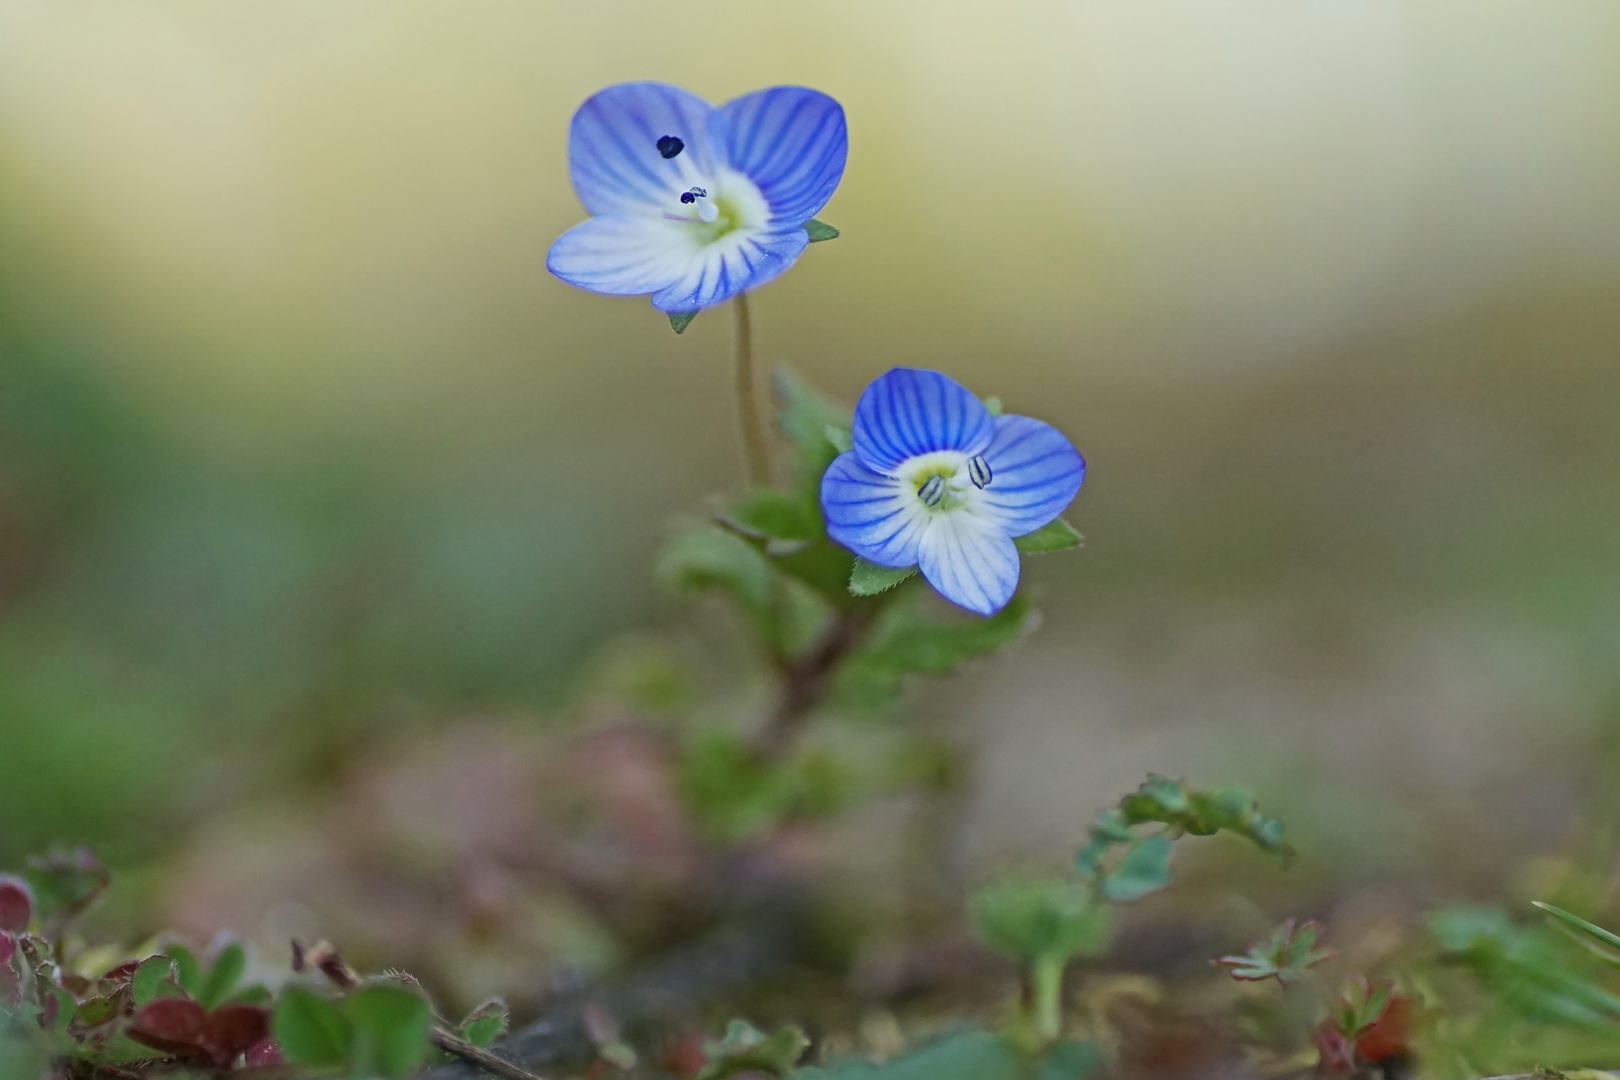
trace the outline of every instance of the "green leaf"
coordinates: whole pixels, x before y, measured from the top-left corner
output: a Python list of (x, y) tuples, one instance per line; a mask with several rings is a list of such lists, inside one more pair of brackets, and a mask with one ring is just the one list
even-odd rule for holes
[(913, 610), (898, 610), (878, 634), (872, 645), (848, 658), (839, 674), (839, 694), (849, 703), (871, 707), (888, 705), (900, 690), (904, 676), (915, 673), (942, 674), (955, 670), (963, 661), (995, 651), (1017, 641), (1037, 620), (1023, 596), (1017, 594), (1007, 606), (991, 617), (954, 618), (947, 621), (928, 621)]
[(983, 403), (988, 412), (993, 416), (1000, 416), (1003, 412), (1003, 406), (1002, 399), (997, 395), (992, 395), (983, 399)]
[(1331, 1013), (1334, 1025), (1342, 1037), (1351, 1041), (1365, 1033), (1382, 1015), (1394, 990), (1394, 982), (1386, 981), (1371, 983), (1363, 976), (1358, 974), (1347, 980), (1341, 989), (1339, 999)]
[(120, 1007), (117, 997), (102, 996), (88, 999), (78, 1005), (76, 1019), (81, 1027), (94, 1027), (107, 1022), (117, 1016)]
[(794, 1066), (810, 1043), (800, 1028), (790, 1024), (767, 1036), (743, 1020), (732, 1020), (722, 1041), (706, 1046), (708, 1063), (693, 1080), (724, 1080), (741, 1074), (762, 1072), (779, 1077), (791, 1074)]
[(506, 1032), (509, 1020), (509, 1011), (503, 1000), (491, 999), (481, 1004), (468, 1014), (461, 1024), (462, 1037), (479, 1048), (487, 1048)]
[(733, 592), (746, 608), (757, 615), (765, 612), (770, 604), (771, 569), (764, 555), (746, 540), (715, 525), (705, 524), (683, 529), (667, 540), (654, 566), (657, 577), (668, 586), (693, 591), (719, 587)]
[(832, 424), (826, 424), (823, 430), (825, 437), (838, 453), (845, 453), (853, 450), (852, 434), (848, 429)]
[(1114, 903), (1132, 902), (1168, 886), (1171, 882), (1170, 860), (1171, 842), (1167, 835), (1160, 833), (1145, 837), (1132, 843), (1117, 866), (1102, 878), (1102, 891), (1105, 898)]
[(697, 315), (697, 311), (679, 313), (668, 313), (668, 318), (671, 326), (675, 333), (682, 334)]
[(848, 432), (853, 426), (853, 411), (819, 392), (790, 369), (782, 367), (775, 372), (776, 393), (781, 403), (777, 424), (797, 449), (797, 480), (807, 499), (818, 500), (821, 475), (841, 451), (828, 433), (829, 427)]
[(1285, 984), (1307, 977), (1309, 969), (1332, 958), (1335, 954), (1332, 949), (1316, 947), (1323, 928), (1320, 923), (1309, 921), (1296, 925), (1295, 920), (1289, 918), (1267, 939), (1253, 943), (1246, 954), (1220, 957), (1213, 961), (1215, 965), (1228, 967), (1233, 978), (1242, 981), (1257, 981), (1272, 977)]
[[(842, 1062), (824, 1069), (816, 1068), (802, 1070), (797, 1074), (798, 1080), (1022, 1080), (1026, 1060), (1007, 1040), (990, 1032), (968, 1029), (949, 1034), (935, 1042), (884, 1064), (859, 1061)], [(1042, 1080), (1080, 1080), (1059, 1075)]]
[(247, 959), (243, 946), (238, 943), (231, 943), (220, 950), (200, 990), (194, 997), (206, 1009), (212, 1010), (225, 1001), (235, 989), (246, 969)]
[(167, 953), (174, 962), (175, 978), (182, 990), (194, 999), (201, 993), (204, 979), (201, 967), (195, 955), (187, 947), (174, 945), (166, 949)]
[[(1615, 934), (1558, 907), (1539, 901), (1532, 901), (1533, 904), (1562, 922), (1610, 949), (1620, 949), (1620, 937)], [(1604, 954), (1604, 959), (1615, 960), (1610, 954)]]
[(398, 986), (372, 984), (352, 993), (344, 1003), (344, 1011), (353, 1029), (349, 1059), (357, 1075), (379, 1075), (397, 1080), (412, 1075), (424, 1059), (428, 1046), (430, 1008), (423, 996)]
[(241, 1004), (263, 1006), (269, 1006), (273, 1000), (273, 995), (268, 988), (260, 984), (252, 984), (238, 990), (225, 1000), (225, 1004)]
[(326, 1068), (346, 1062), (352, 1037), (351, 1023), (332, 1002), (302, 987), (292, 986), (283, 990), (271, 1016), (271, 1032), (289, 1063), (312, 1068)]
[(1293, 849), (1284, 842), (1282, 823), (1261, 813), (1251, 794), (1240, 788), (1223, 787), (1205, 791), (1190, 789), (1183, 784), (1154, 774), (1136, 791), (1123, 798), (1118, 807), (1105, 813), (1089, 831), (1089, 842), (1077, 855), (1077, 865), (1085, 874), (1103, 874), (1103, 863), (1112, 848), (1136, 842), (1135, 826), (1160, 823), (1167, 828), (1167, 841), (1180, 833), (1204, 836), (1224, 830), (1246, 838), (1286, 865), (1293, 858)]
[(1034, 554), (1067, 549), (1079, 546), (1083, 543), (1083, 537), (1061, 518), (1057, 518), (1042, 528), (1014, 539), (1015, 546), (1021, 553)]
[(148, 958), (139, 965), (131, 976), (130, 985), (131, 996), (136, 1006), (143, 1006), (159, 997), (163, 983), (174, 978), (175, 965), (172, 959), (166, 956), (154, 956)]
[(834, 239), (840, 236), (840, 230), (816, 219), (811, 219), (805, 224), (805, 229), (809, 236), (809, 242), (814, 243)]
[(1034, 1073), (1034, 1080), (1085, 1080), (1102, 1069), (1104, 1060), (1098, 1046), (1090, 1041), (1071, 1041), (1057, 1043), (1041, 1061)]
[(783, 494), (771, 488), (761, 486), (753, 488), (731, 504), (728, 509), (730, 519), (745, 530), (776, 539), (800, 541), (812, 541), (822, 538), (822, 523), (808, 510), (803, 501)]
[(896, 568), (885, 567), (857, 557), (849, 579), (848, 590), (853, 596), (873, 596), (894, 587), (918, 573), (918, 567)]
[(1106, 946), (1110, 931), (1110, 910), (1098, 901), (1093, 889), (1079, 882), (1062, 878), (1012, 879), (996, 881), (976, 891), (969, 906), (974, 933), (991, 949), (1015, 961), (1026, 964), (1042, 957), (1072, 958), (1099, 954)]

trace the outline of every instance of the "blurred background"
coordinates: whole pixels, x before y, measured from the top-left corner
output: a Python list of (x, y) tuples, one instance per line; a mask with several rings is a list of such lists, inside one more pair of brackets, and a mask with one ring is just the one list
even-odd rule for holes
[[(1178, 4), (921, 0), (708, 3), (106, 2), (0, 3), (0, 864), (57, 842), (92, 843), (124, 874), (120, 925), (262, 936), (321, 931), (398, 951), (448, 902), (427, 883), (456, 866), (467, 893), (512, 916), (452, 978), (469, 998), (543, 962), (613, 966), (635, 937), (573, 892), (514, 887), (504, 852), (570, 811), (536, 806), (609, 759), (644, 861), (682, 857), (657, 756), (611, 726), (631, 714), (739, 716), (760, 700), (743, 661), (681, 601), (655, 590), (649, 565), (673, 515), (741, 477), (730, 390), (730, 318), (710, 311), (679, 338), (646, 302), (577, 292), (544, 272), (546, 247), (583, 214), (567, 182), (565, 129), (583, 98), (620, 79), (667, 79), (718, 102), (769, 84), (806, 83), (839, 97), (850, 119), (849, 171), (822, 217), (844, 231), (755, 298), (758, 351), (847, 401), (889, 365), (933, 366), (1067, 431), (1089, 460), (1088, 482), (1068, 516), (1087, 538), (1083, 551), (1026, 566), (1046, 623), (1017, 650), (917, 695), (909, 710), (975, 748), (975, 767), (950, 844), (965, 871), (1015, 862), (1063, 864), (1090, 816), (1152, 771), (1254, 786), (1305, 856), (1289, 876), (1254, 863), (1254, 889), (1318, 906), (1366, 895), (1450, 900), (1523, 889), (1597, 834), (1620, 755), (1620, 363), (1620, 7), (1583, 3)], [(843, 860), (851, 881), (882, 882), (870, 852)]]

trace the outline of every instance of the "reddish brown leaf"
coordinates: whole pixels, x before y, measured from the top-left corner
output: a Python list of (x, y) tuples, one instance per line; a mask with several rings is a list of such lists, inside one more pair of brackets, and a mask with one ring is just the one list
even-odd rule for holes
[(222, 1067), (228, 1066), (240, 1056), (269, 1037), (269, 1014), (267, 1010), (257, 1006), (242, 1004), (220, 1006), (209, 1015), (205, 1044), (216, 1064)]
[(186, 998), (161, 998), (145, 1006), (137, 1012), (128, 1033), (132, 1039), (161, 1052), (190, 1059), (204, 1056), (210, 1018), (202, 1006)]
[(24, 879), (11, 875), (0, 875), (0, 932), (23, 933), (31, 922), (34, 905), (31, 888)]
[(1373, 1063), (1411, 1055), (1410, 1038), (1414, 999), (1406, 995), (1393, 995), (1384, 1010), (1371, 1027), (1357, 1038), (1355, 1048), (1364, 1059)]
[(244, 1064), (249, 1067), (280, 1065), (286, 1062), (278, 1044), (273, 1039), (265, 1038), (255, 1043), (244, 1052)]

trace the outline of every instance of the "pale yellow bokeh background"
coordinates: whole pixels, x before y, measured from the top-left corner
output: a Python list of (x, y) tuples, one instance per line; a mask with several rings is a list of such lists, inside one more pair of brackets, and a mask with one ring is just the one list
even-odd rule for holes
[(0, 465), (0, 733), (33, 768), (0, 802), (0, 851), (71, 836), (138, 853), (164, 849), (198, 819), (300, 774), (336, 734), (491, 710), (563, 708), (584, 658), (638, 623), (682, 618), (651, 591), (648, 562), (669, 516), (738, 477), (725, 314), (707, 312), (679, 339), (645, 302), (579, 293), (544, 272), (547, 245), (583, 215), (566, 179), (565, 127), (580, 100), (619, 79), (663, 78), (718, 101), (773, 83), (810, 84), (840, 98), (850, 119), (849, 171), (822, 217), (845, 231), (756, 297), (760, 353), (847, 399), (891, 364), (932, 365), (1064, 428), (1088, 457), (1091, 474), (1070, 516), (1088, 539), (1083, 551), (1029, 565), (1048, 622), (1024, 649), (922, 699), (986, 749), (968, 847), (981, 858), (1063, 852), (1088, 813), (1153, 769), (1255, 784), (1288, 809), (1306, 850), (1464, 885), (1507, 878), (1523, 853), (1557, 848), (1577, 817), (1613, 697), (1620, 616), (1620, 8), (1601, 3), (717, 2), (13, 2), (0, 4), (0, 250), (8, 459)]

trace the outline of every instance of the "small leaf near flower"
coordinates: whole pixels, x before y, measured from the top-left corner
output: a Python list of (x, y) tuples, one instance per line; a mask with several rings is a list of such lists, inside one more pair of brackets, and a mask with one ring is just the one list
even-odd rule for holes
[(243, 946), (237, 943), (230, 943), (220, 950), (200, 988), (194, 995), (199, 1003), (206, 1009), (214, 1009), (231, 996), (246, 969), (247, 959)]
[(1003, 412), (1003, 402), (999, 395), (991, 395), (983, 399), (983, 403), (989, 413), (993, 416), (1000, 416)]
[(839, 453), (845, 453), (853, 450), (853, 439), (849, 430), (829, 423), (824, 427), (823, 431), (828, 443), (832, 445)]
[(856, 596), (870, 596), (879, 594), (898, 585), (918, 573), (918, 567), (896, 568), (886, 567), (857, 558), (849, 582), (849, 592)]
[(809, 236), (809, 242), (812, 243), (835, 239), (842, 234), (839, 229), (813, 218), (805, 224), (805, 229)]
[(1298, 924), (1292, 918), (1282, 924), (1269, 938), (1252, 944), (1246, 954), (1225, 956), (1213, 960), (1214, 965), (1228, 967), (1230, 976), (1241, 981), (1257, 981), (1272, 977), (1285, 984), (1304, 978), (1311, 968), (1332, 958), (1335, 954), (1332, 949), (1316, 947), (1323, 929), (1320, 923), (1309, 921)]
[(745, 530), (775, 539), (808, 541), (820, 539), (822, 526), (806, 503), (764, 486), (759, 486), (752, 489), (731, 504), (728, 510), (730, 520)]
[(417, 1070), (427, 1052), (430, 1015), (429, 1003), (420, 995), (396, 986), (373, 984), (361, 988), (344, 1001), (344, 1011), (354, 1031), (350, 1051), (350, 1063), (356, 1074), (378, 1076), (401, 1080)]
[(675, 333), (682, 334), (697, 315), (697, 311), (689, 312), (672, 312), (667, 314), (671, 326)]
[(1014, 538), (1014, 545), (1023, 554), (1035, 554), (1067, 549), (1079, 546), (1083, 543), (1083, 537), (1061, 518), (1057, 518), (1036, 531)]

